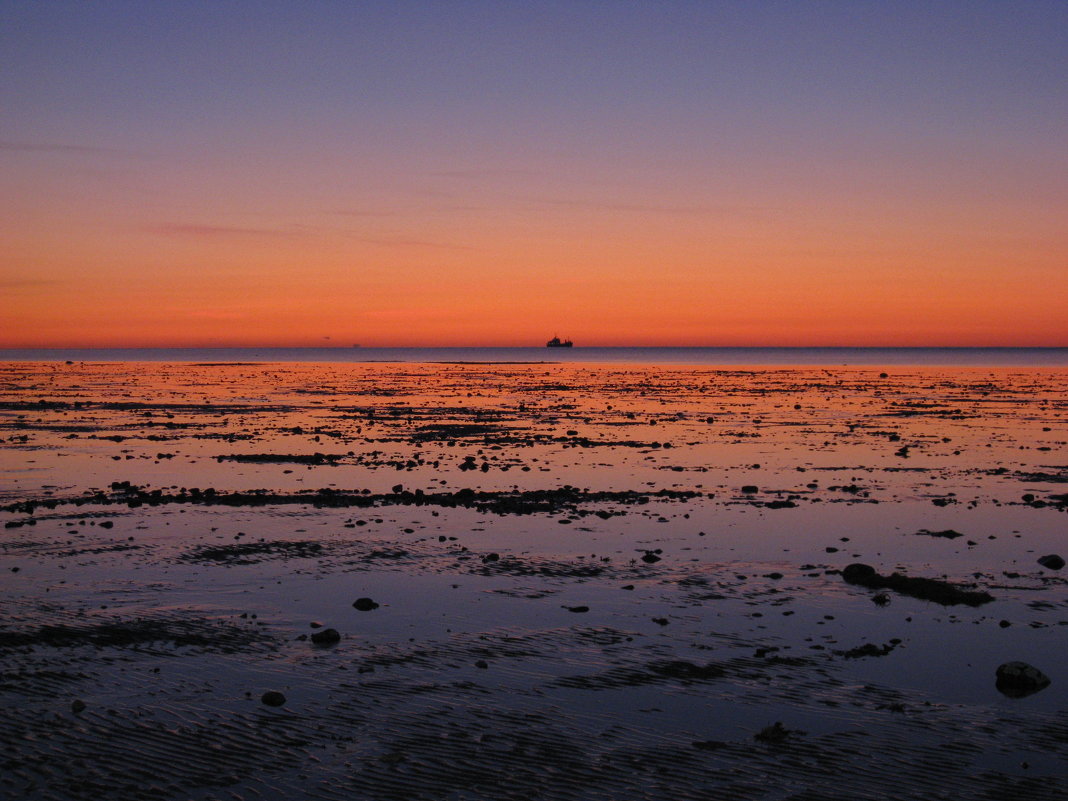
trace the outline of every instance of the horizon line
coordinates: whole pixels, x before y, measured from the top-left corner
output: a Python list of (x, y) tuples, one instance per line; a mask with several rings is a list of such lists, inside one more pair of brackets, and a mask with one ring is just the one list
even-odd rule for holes
[[(457, 349), (503, 349), (558, 350), (544, 345), (484, 344), (440, 345), (391, 345), (363, 344), (343, 345), (213, 344), (172, 344), (168, 345), (0, 345), (0, 352), (11, 351), (117, 350), (337, 350), (341, 351), (368, 350)], [(886, 344), (874, 345), (694, 345), (648, 345), (638, 344), (592, 345), (576, 345), (565, 350), (614, 349), (670, 349), (831, 350), (932, 350), (944, 349), (965, 350), (1047, 350), (1068, 349), (1068, 344), (1054, 345), (893, 345)]]

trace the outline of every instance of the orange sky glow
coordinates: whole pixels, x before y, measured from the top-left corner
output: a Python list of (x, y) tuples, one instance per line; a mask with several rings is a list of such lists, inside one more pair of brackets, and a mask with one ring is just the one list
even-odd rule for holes
[[(237, 42), (224, 37), (239, 15), (205, 5), (190, 13), (217, 18), (191, 32), (153, 19), (120, 24), (98, 8), (79, 7), (63, 20), (9, 5), (1, 12), (4, 136), (0, 144), (0, 347), (540, 345), (555, 332), (582, 345), (834, 346), (1068, 346), (1068, 121), (1063, 92), (1068, 63), (1040, 11), (1065, 22), (1064, 6), (1038, 4), (1006, 30), (995, 6), (946, 6), (982, 19), (963, 29), (951, 12), (897, 23), (787, 5), (749, 19), (710, 3), (633, 11), (607, 32), (566, 4), (544, 3), (530, 10), (462, 4), (476, 29), (435, 17), (434, 5), (404, 4), (410, 25), (398, 27), (386, 8), (348, 9), (346, 20), (289, 19), (297, 10), (263, 14)], [(749, 53), (765, 37), (784, 42), (777, 60)], [(362, 51), (333, 28), (366, 38)]]

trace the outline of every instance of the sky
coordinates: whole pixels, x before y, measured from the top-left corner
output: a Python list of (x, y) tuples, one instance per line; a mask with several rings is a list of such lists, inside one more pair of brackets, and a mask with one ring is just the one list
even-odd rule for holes
[(864, 2), (596, 2), (592, 0), (467, 2), (0, 2), (0, 347), (539, 345), (556, 333), (581, 345), (834, 346), (1068, 346), (1068, 2)]

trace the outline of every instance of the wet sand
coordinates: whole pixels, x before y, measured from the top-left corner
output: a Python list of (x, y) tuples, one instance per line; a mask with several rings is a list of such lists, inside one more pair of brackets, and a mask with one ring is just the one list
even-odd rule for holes
[[(1068, 571), (1037, 560), (1068, 551), (1068, 370), (1049, 368), (737, 368), (547, 364), (0, 364), (0, 744), (0, 796), (21, 799), (620, 799), (1062, 799), (1068, 771)], [(996, 688), (997, 666), (1015, 660), (1040, 668), (1051, 684), (1023, 697)]]

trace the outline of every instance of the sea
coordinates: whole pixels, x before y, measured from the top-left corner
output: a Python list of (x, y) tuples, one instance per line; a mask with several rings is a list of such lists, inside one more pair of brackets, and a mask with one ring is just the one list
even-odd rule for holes
[(1049, 558), (1068, 555), (1068, 349), (511, 348), (196, 349), (6, 351), (0, 378), (0, 799), (83, 801), (92, 794), (138, 801), (222, 798), (299, 799), (676, 799), (738, 798), (1063, 801), (1068, 764), (1068, 571)]
[(585, 347), (561, 348), (527, 347), (204, 347), (196, 348), (44, 348), (0, 349), (0, 361), (71, 362), (306, 363), (355, 363), (376, 362), (445, 363), (594, 363), (704, 365), (874, 366), (884, 365), (939, 366), (1001, 366), (1068, 367), (1068, 347), (1019, 348), (1013, 347)]

